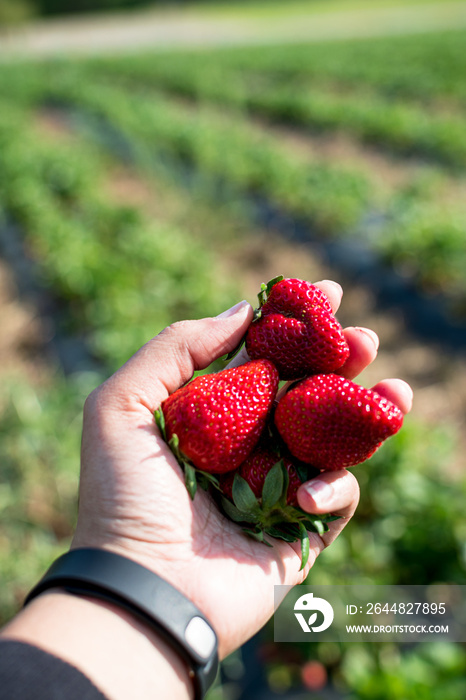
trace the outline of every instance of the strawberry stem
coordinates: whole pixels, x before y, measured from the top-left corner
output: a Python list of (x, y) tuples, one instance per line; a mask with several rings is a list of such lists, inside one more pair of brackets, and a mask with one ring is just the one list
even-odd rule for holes
[(284, 279), (284, 275), (279, 275), (268, 282), (267, 284), (263, 283), (261, 285), (261, 290), (258, 295), (259, 305), (259, 309), (265, 304), (271, 291), (273, 286)]

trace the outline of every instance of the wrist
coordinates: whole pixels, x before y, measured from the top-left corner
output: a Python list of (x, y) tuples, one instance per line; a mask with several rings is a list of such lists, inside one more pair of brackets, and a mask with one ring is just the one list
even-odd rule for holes
[(169, 697), (175, 700), (190, 700), (194, 697), (193, 686), (187, 666), (171, 647), (153, 630), (126, 611), (111, 603), (88, 596), (75, 596), (59, 589), (51, 589), (32, 601), (3, 631), (2, 636), (35, 645), (73, 665), (86, 675), (110, 700), (125, 700), (131, 697), (137, 697), (143, 700), (155, 697)]
[(27, 596), (25, 606), (29, 604), (45, 591), (58, 588), (82, 597), (90, 597), (110, 603), (113, 607), (128, 612), (129, 616), (155, 632), (157, 638), (161, 637), (186, 663), (194, 688), (196, 700), (201, 700), (215, 679), (218, 665), (217, 638), (209, 621), (197, 607), (175, 587), (157, 574), (126, 557), (104, 549), (83, 548), (73, 550), (59, 557)]

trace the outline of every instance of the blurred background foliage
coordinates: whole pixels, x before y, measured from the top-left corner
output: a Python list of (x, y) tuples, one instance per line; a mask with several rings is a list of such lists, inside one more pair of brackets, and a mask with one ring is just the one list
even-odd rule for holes
[(0, 27), (19, 24), (40, 16), (62, 15), (121, 9), (134, 8), (150, 4), (155, 4), (147, 0), (0, 0)]
[[(87, 394), (145, 342), (173, 320), (216, 314), (246, 296), (252, 303), (259, 284), (279, 273), (312, 279), (331, 275), (346, 282), (341, 321), (375, 326), (381, 338), (380, 367), (361, 377), (362, 384), (399, 374), (413, 383), (419, 398), (404, 428), (367, 463), (354, 469), (362, 490), (358, 512), (341, 537), (320, 557), (307, 582), (320, 584), (366, 582), (389, 584), (466, 583), (466, 540), (464, 456), (466, 269), (465, 206), (466, 128), (464, 75), (466, 30), (345, 41), (198, 51), (151, 52), (103, 58), (10, 61), (0, 73), (0, 307), (4, 331), (0, 346), (0, 573), (0, 623), (12, 615), (51, 560), (67, 547), (75, 523), (82, 405)], [(248, 648), (224, 662), (221, 683), (211, 693), (211, 700), (307, 697), (384, 700), (454, 700), (466, 696), (466, 653), (463, 645), (434, 642), (407, 648), (391, 644), (337, 644), (275, 645), (270, 626)], [(0, 1), (0, 22), (21, 21), (38, 3)], [(405, 320), (405, 310), (414, 305), (426, 315), (427, 340), (415, 341)], [(429, 309), (440, 308), (446, 324), (464, 344), (445, 348)], [(372, 291), (381, 275), (397, 293), (397, 305), (388, 312)], [(72, 11), (74, 3), (42, 2), (41, 12)], [(79, 3), (80, 10), (137, 5), (129, 2)], [(370, 264), (372, 278), (354, 268), (354, 259)]]

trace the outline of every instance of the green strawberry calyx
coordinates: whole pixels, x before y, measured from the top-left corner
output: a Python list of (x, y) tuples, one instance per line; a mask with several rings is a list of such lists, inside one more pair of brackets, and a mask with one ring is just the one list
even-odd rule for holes
[(271, 546), (264, 537), (265, 534), (290, 542), (301, 541), (301, 570), (305, 567), (309, 557), (310, 546), (308, 531), (315, 532), (322, 536), (329, 528), (328, 523), (340, 517), (331, 514), (317, 515), (307, 513), (297, 506), (287, 505), (287, 496), (289, 480), (288, 474), (283, 460), (279, 460), (270, 470), (265, 478), (260, 499), (257, 498), (248, 483), (236, 472), (232, 488), (232, 501), (223, 496), (221, 498), (221, 505), (226, 515), (235, 522), (244, 524), (243, 531), (255, 539), (267, 545)]
[(165, 418), (163, 413), (162, 406), (154, 411), (155, 422), (164, 440), (170, 448), (178, 463), (184, 472), (186, 488), (192, 500), (194, 500), (198, 485), (206, 491), (212, 485), (219, 490), (219, 484), (218, 480), (214, 475), (196, 468), (184, 454), (180, 449), (178, 436), (174, 433), (169, 441), (167, 438)]
[(267, 300), (269, 296), (272, 289), (276, 284), (284, 279), (284, 275), (279, 275), (268, 282), (267, 284), (263, 283), (261, 285), (261, 289), (258, 295), (259, 304), (259, 308), (254, 312), (259, 314), (258, 317), (260, 317), (260, 310)]
[[(267, 283), (262, 283), (260, 291), (258, 294), (259, 306), (254, 310), (254, 314), (252, 322), (253, 323), (261, 317), (261, 308), (266, 302), (273, 286), (284, 279), (284, 275), (279, 275), (271, 280)], [(247, 334), (247, 330), (244, 336), (243, 336), (238, 345), (223, 358), (226, 363), (236, 356), (245, 342)]]

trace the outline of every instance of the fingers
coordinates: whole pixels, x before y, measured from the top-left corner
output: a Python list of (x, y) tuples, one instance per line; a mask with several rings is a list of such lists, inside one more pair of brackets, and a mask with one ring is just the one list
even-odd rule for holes
[(411, 410), (413, 401), (413, 392), (409, 384), (400, 379), (385, 379), (374, 386), (373, 390), (396, 405), (405, 415)]
[(253, 311), (249, 303), (243, 301), (216, 317), (176, 323), (168, 327), (144, 346), (119, 370), (103, 386), (107, 389), (135, 396), (152, 410), (158, 407), (163, 400), (190, 379), (195, 370), (204, 369), (212, 362), (233, 349), (238, 345), (252, 319)]
[(322, 472), (316, 477), (302, 484), (298, 491), (298, 502), (301, 508), (307, 512), (318, 514), (332, 513), (342, 515), (352, 515), (357, 505), (359, 497), (359, 489), (357, 481), (352, 473), (344, 469), (339, 470)]
[(329, 531), (321, 537), (322, 545), (327, 546), (334, 540), (344, 527), (355, 511), (359, 501), (359, 485), (354, 475), (350, 471), (342, 470), (323, 472), (313, 479), (301, 485), (298, 491), (298, 502), (301, 508), (309, 513), (318, 514), (324, 514), (329, 513), (340, 516), (338, 520), (329, 523)]
[(348, 344), (350, 351), (349, 357), (345, 363), (336, 373), (348, 379), (353, 379), (375, 360), (379, 345), (379, 339), (375, 332), (369, 329), (357, 327), (349, 327), (344, 329), (343, 333)]
[(322, 280), (313, 284), (320, 289), (326, 294), (328, 298), (334, 314), (336, 313), (340, 305), (343, 293), (343, 290), (340, 284), (332, 280)]

